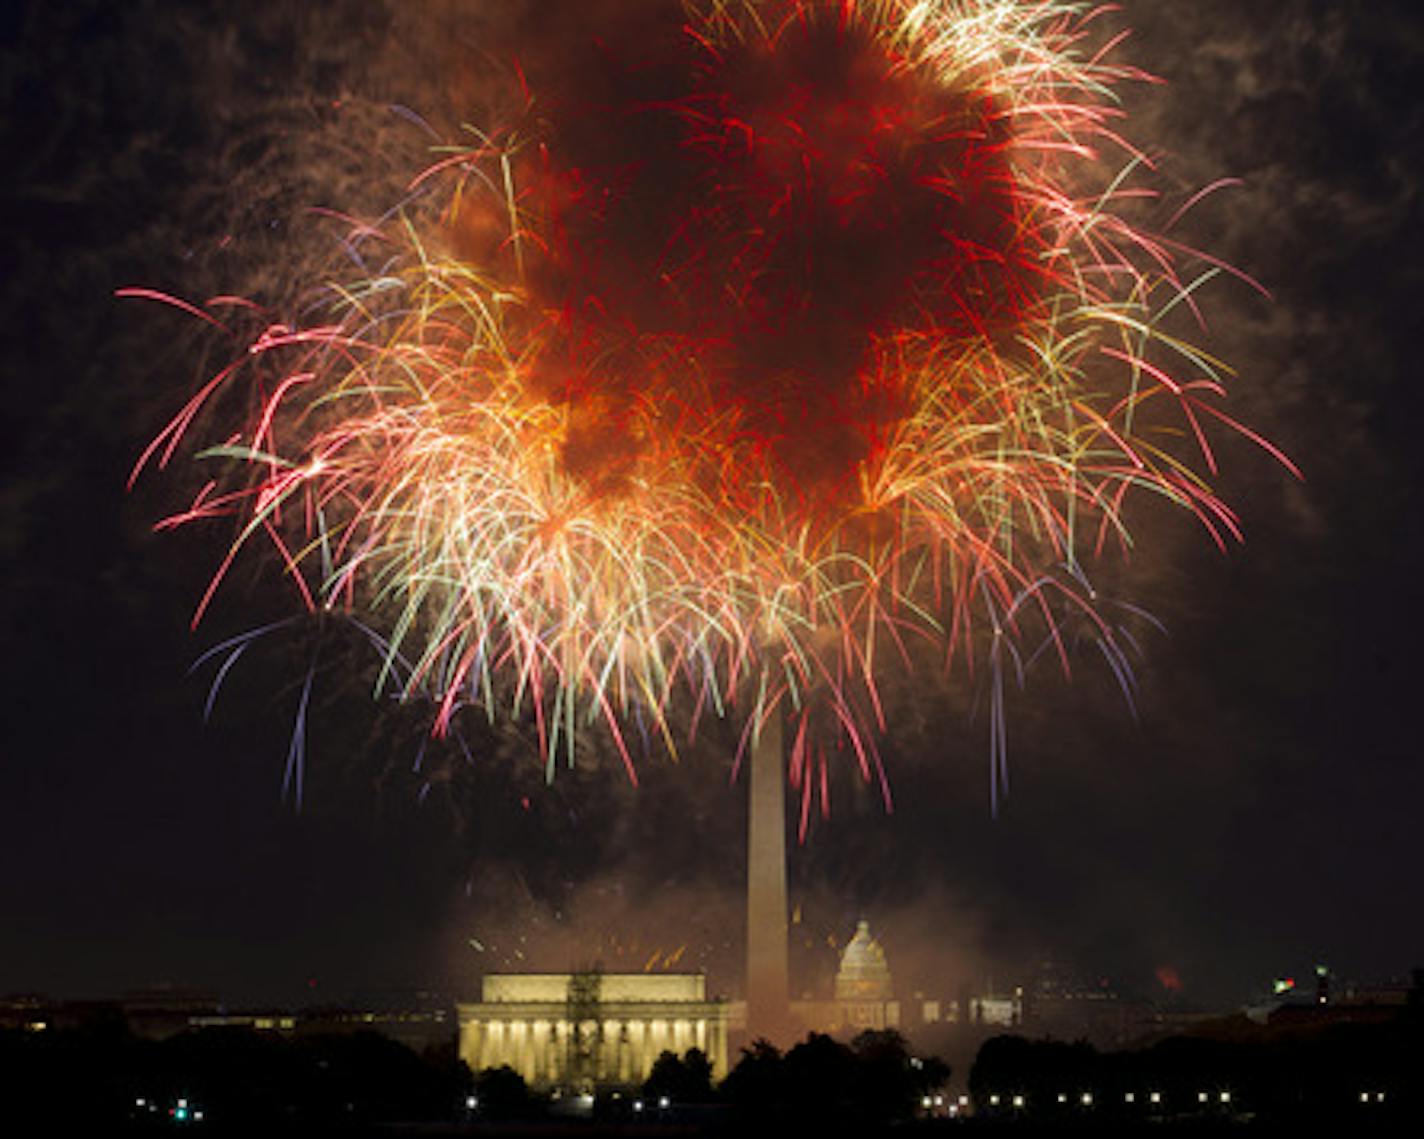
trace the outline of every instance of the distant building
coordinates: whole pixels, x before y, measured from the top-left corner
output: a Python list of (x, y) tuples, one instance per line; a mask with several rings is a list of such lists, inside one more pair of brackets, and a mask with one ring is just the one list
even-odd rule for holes
[(895, 995), (893, 980), (883, 947), (871, 934), (868, 921), (860, 920), (854, 935), (844, 948), (834, 983), (834, 1000), (805, 999), (792, 1002), (792, 1016), (807, 1030), (828, 1033), (855, 1033), (860, 1031), (898, 1028), (901, 1023), (901, 1006)]
[(222, 1012), (210, 1014), (195, 1014), (188, 1018), (188, 1030), (198, 1030), (218, 1028), (239, 1029), (255, 1032), (276, 1032), (288, 1035), (296, 1031), (297, 1018), (294, 1014), (279, 1010), (258, 1011)]
[(1012, 994), (986, 994), (973, 998), (970, 1003), (969, 1016), (971, 1023), (1004, 1027), (1017, 1027), (1023, 1022), (1023, 996), (1021, 988), (1016, 988)]
[(150, 1040), (162, 1040), (189, 1030), (195, 1018), (212, 1017), (221, 1014), (221, 1003), (215, 992), (164, 981), (145, 989), (126, 992), (120, 1002), (122, 1013), (134, 1035)]
[(460, 1056), (473, 1071), (508, 1065), (534, 1087), (641, 1084), (664, 1050), (680, 1055), (695, 1047), (707, 1055), (717, 1078), (727, 1073), (727, 1002), (706, 997), (703, 974), (604, 974), (595, 972), (552, 974), (491, 974), (484, 977), (481, 1002), (457, 1004)]
[(55, 1026), (57, 1004), (45, 997), (37, 994), (13, 994), (0, 998), (0, 1030), (8, 1031), (21, 1030), (29, 1032), (43, 1032)]
[(396, 1041), (418, 1053), (451, 1047), (458, 1037), (454, 1002), (444, 994), (420, 989), (408, 990), (400, 989), (355, 994), (345, 1005), (308, 1009), (301, 1016), (299, 1026), (301, 1032), (319, 1034), (373, 1031)]

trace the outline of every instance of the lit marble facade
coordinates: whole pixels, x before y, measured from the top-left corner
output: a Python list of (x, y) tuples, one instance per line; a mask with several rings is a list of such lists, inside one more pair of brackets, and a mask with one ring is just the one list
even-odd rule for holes
[(870, 932), (868, 922), (862, 920), (843, 951), (840, 966), (836, 976), (833, 1000), (804, 999), (791, 1002), (791, 1012), (794, 1020), (806, 1030), (835, 1034), (852, 1034), (867, 1030), (899, 1029), (901, 1020), (900, 1002), (894, 997), (894, 986), (883, 948)]
[[(727, 1003), (706, 998), (704, 977), (699, 974), (597, 974), (597, 1003), (570, 1002), (571, 974), (494, 974), (484, 977), (481, 1002), (458, 1004), (460, 1056), (474, 1072), (507, 1064), (533, 1086), (547, 1087), (585, 1078), (602, 1085), (642, 1083), (663, 1050), (680, 1055), (695, 1047), (707, 1055), (716, 1078), (727, 1074)], [(580, 1046), (572, 1043), (571, 1007), (579, 1007)], [(587, 1058), (586, 1070), (571, 1077), (569, 1066), (575, 1052)]]

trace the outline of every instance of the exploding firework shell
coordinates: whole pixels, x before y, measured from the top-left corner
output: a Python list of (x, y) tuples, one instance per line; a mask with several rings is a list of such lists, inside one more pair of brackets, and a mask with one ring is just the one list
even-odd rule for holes
[[(1121, 216), (1138, 155), (1114, 133), (1113, 85), (1140, 75), (1087, 48), (1096, 12), (1074, 3), (943, 0), (818, 3), (749, 1), (643, 6), (677, 19), (654, 24), (645, 41), (560, 70), (544, 90), (532, 65), (524, 120), (450, 153), (418, 181), (450, 188), (444, 224), (432, 230), (401, 222), (369, 236), (383, 270), (336, 292), (330, 322), (310, 328), (269, 327), (199, 393), (143, 457), (168, 459), (216, 391), (251, 373), (264, 393), (250, 427), (207, 454), (237, 461), (238, 481), (209, 489), (173, 522), (229, 514), (239, 521), (231, 558), (261, 535), (270, 539), (309, 607), (355, 614), (384, 644), (383, 684), (436, 701), (439, 732), (468, 704), (495, 712), (498, 677), (514, 715), (531, 709), (546, 756), (571, 749), (580, 719), (605, 722), (633, 774), (622, 726), (630, 712), (656, 724), (671, 751), (674, 700), (700, 714), (740, 704), (749, 730), (773, 708), (794, 713), (792, 773), (807, 806), (826, 775), (809, 721), (814, 710), (848, 738), (867, 778), (878, 768), (873, 735), (885, 726), (877, 685), (922, 643), (993, 666), (996, 765), (1002, 762), (1001, 679), (1029, 625), (1060, 650), (1063, 613), (1078, 613), (1116, 663), (1123, 654), (1082, 569), (1085, 556), (1126, 537), (1125, 498), (1144, 490), (1192, 513), (1219, 543), (1237, 526), (1196, 469), (1215, 467), (1202, 425), (1217, 419), (1225, 367), (1159, 327), (1216, 268), (1188, 281), (1177, 274), (1178, 251)], [(1082, 189), (1108, 160), (1127, 170), (1090, 194)], [(1189, 433), (1199, 463), (1173, 445)]]

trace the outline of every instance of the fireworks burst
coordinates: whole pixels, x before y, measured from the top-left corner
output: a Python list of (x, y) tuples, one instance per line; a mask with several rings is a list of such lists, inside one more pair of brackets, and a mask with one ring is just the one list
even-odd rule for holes
[[(627, 723), (651, 725), (675, 753), (672, 707), (686, 703), (691, 721), (739, 706), (747, 735), (770, 713), (791, 715), (791, 779), (802, 791), (802, 828), (814, 797), (826, 804), (826, 738), (847, 739), (866, 778), (882, 778), (873, 739), (885, 726), (880, 686), (931, 648), (944, 661), (986, 662), (997, 694), (1028, 636), (1045, 637), (1068, 665), (1064, 620), (1087, 624), (1116, 669), (1124, 648), (1083, 567), (1108, 544), (1127, 545), (1126, 499), (1146, 491), (1190, 513), (1219, 544), (1238, 530), (1202, 474), (1216, 471), (1207, 429), (1219, 422), (1267, 445), (1219, 410), (1229, 369), (1163, 326), (1221, 267), (1129, 222), (1135, 172), (1148, 161), (1117, 134), (1116, 85), (1141, 78), (1096, 31), (1097, 9), (1050, 0), (652, 0), (590, 9), (511, 70), (521, 110), (446, 152), (414, 185), (445, 197), (439, 225), (400, 221), (352, 235), (372, 272), (332, 293), (328, 319), (303, 327), (267, 323), (251, 304), (222, 297), (192, 311), (238, 339), (243, 349), (193, 397), (139, 461), (164, 465), (205, 424), (220, 392), (248, 385), (252, 414), (241, 428), (217, 427), (219, 476), (166, 525), (235, 517), (238, 532), (198, 615), (236, 557), (261, 538), (271, 543), (307, 608), (355, 615), (383, 645), (382, 686), (436, 700), (439, 733), (468, 705), (532, 717), (550, 765), (587, 719), (605, 723), (634, 778)], [(1001, 699), (994, 699), (996, 789), (1002, 765)]]

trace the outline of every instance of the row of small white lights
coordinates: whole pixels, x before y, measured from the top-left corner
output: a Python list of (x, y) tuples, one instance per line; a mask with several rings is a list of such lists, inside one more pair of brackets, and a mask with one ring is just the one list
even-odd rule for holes
[[(465, 1105), (467, 1109), (473, 1111), (478, 1109), (478, 1098), (474, 1094), (466, 1097)], [(672, 1105), (669, 1096), (664, 1095), (657, 1098), (657, 1104), (660, 1109), (667, 1109)], [(591, 1107), (594, 1102), (594, 1096), (586, 1093), (578, 1097), (582, 1106)], [(643, 1099), (635, 1099), (632, 1104), (634, 1112), (641, 1112), (646, 1108)], [(943, 1097), (936, 1097), (937, 1102)], [(559, 1098), (558, 1092), (554, 1098)], [(615, 1098), (620, 1098), (615, 1093)]]
[[(1382, 1091), (1361, 1091), (1359, 1098), (1360, 1103), (1384, 1103), (1386, 1094)], [(1027, 1099), (1019, 1093), (1009, 1098), (1009, 1103), (1016, 1108), (1024, 1108)], [(1217, 1103), (1228, 1104), (1233, 1100), (1230, 1091), (1221, 1091), (1216, 1094)], [(1083, 1092), (1078, 1101), (1084, 1106), (1091, 1106), (1095, 1100), (1092, 1092)], [(1148, 1093), (1147, 1101), (1155, 1106), (1162, 1102), (1162, 1094), (1156, 1091)], [(1201, 1090), (1197, 1095), (1198, 1103), (1205, 1104), (1211, 1102), (1212, 1094)], [(1005, 1098), (998, 1094), (991, 1094), (988, 1101), (991, 1106), (1001, 1106)], [(942, 1098), (937, 1096), (932, 1102), (927, 1096), (922, 1102), (924, 1107), (941, 1106)], [(1135, 1103), (1137, 1098), (1135, 1092), (1125, 1092), (1124, 1103)], [(1070, 1097), (1065, 1093), (1059, 1093), (1056, 1100), (1060, 1104), (1066, 1104)], [(960, 1096), (958, 1107), (966, 1107), (969, 1101), (967, 1096)]]
[[(1026, 1098), (1021, 1093), (1008, 1097), (1008, 1101), (1014, 1108), (1023, 1108), (1026, 1104)], [(1084, 1106), (1091, 1106), (1095, 1101), (1094, 1093), (1084, 1091), (1077, 1099)], [(1153, 1090), (1145, 1097), (1150, 1104), (1157, 1105), (1162, 1102), (1162, 1093)], [(1217, 1103), (1228, 1104), (1233, 1099), (1230, 1091), (1221, 1091), (1216, 1094)], [(989, 1099), (990, 1106), (1000, 1106), (1006, 1098), (998, 1094), (990, 1094)], [(1212, 1098), (1211, 1093), (1202, 1090), (1197, 1097), (1199, 1103), (1209, 1103)], [(1137, 1100), (1137, 1093), (1127, 1091), (1124, 1095), (1124, 1102), (1134, 1104)], [(1065, 1093), (1059, 1093), (1056, 1100), (1060, 1104), (1069, 1103), (1069, 1096)], [(960, 1106), (968, 1106), (968, 1097), (960, 1096)]]

